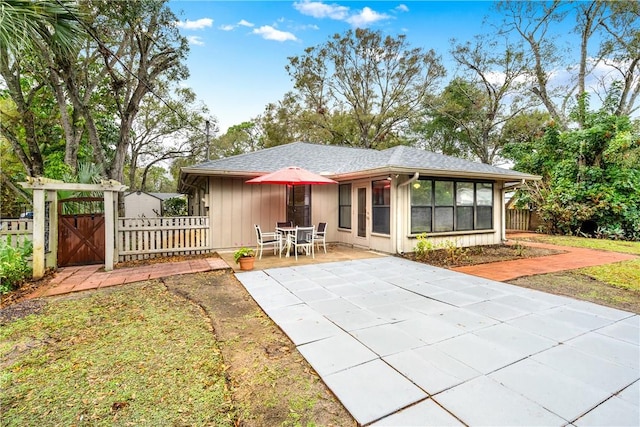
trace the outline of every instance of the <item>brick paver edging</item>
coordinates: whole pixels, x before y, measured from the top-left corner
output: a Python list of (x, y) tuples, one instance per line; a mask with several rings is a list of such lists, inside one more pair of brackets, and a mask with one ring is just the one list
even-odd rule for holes
[[(564, 253), (533, 258), (497, 262), (452, 268), (452, 270), (497, 281), (507, 281), (520, 277), (541, 274), (551, 273), (619, 262), (639, 258), (634, 255), (608, 251), (562, 246), (536, 242), (528, 242), (518, 241), (518, 244), (526, 246), (559, 250), (564, 251)], [(513, 241), (508, 244), (515, 244)]]

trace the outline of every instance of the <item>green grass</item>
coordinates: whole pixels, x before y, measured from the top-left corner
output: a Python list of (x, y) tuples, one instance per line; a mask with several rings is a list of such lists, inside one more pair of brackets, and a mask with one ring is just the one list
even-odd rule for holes
[(611, 251), (632, 254), (640, 255), (640, 242), (621, 241), (600, 239), (589, 238), (569, 236), (546, 236), (537, 236), (533, 238), (537, 241), (558, 245), (593, 249)]
[(47, 425), (203, 425), (232, 426), (236, 417), (224, 376), (225, 367), (208, 320), (195, 305), (166, 291), (159, 285), (147, 286), (130, 286), (123, 290), (101, 292), (66, 300), (52, 300), (42, 312), (3, 325), (0, 329), (0, 408), (0, 426)]
[(595, 279), (600, 281), (622, 289), (640, 292), (640, 259), (585, 268), (578, 270), (581, 272)]

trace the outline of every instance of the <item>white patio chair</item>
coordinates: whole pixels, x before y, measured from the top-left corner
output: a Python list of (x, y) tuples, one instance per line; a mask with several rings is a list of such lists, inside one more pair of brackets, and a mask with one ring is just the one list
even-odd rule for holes
[(299, 227), (297, 226), (294, 234), (290, 237), (291, 241), (290, 243), (293, 248), (295, 255), (297, 261), (298, 257), (298, 248), (305, 250), (307, 257), (311, 251), (311, 253), (313, 258), (315, 258), (314, 247), (314, 243), (313, 239), (315, 226), (307, 227)]
[(259, 260), (262, 256), (263, 248), (271, 246), (274, 250), (274, 256), (280, 249), (280, 237), (278, 233), (272, 232), (262, 232), (259, 225), (255, 224), (254, 226), (256, 231), (257, 243), (259, 250)]
[(324, 252), (326, 255), (326, 229), (327, 223), (325, 222), (320, 222), (316, 231), (314, 234), (314, 240), (315, 244), (319, 247), (320, 244), (324, 245), (323, 246)]

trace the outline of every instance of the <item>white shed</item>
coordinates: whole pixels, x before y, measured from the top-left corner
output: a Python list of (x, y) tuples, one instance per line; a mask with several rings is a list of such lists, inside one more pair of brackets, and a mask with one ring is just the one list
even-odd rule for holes
[(184, 195), (177, 193), (150, 193), (139, 191), (126, 193), (124, 197), (125, 218), (150, 217), (158, 217), (163, 215), (163, 202), (171, 198), (179, 197), (184, 198)]

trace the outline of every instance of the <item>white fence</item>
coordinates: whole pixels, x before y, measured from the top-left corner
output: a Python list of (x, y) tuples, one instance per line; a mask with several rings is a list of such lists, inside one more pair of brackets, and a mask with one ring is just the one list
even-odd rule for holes
[(198, 254), (211, 252), (209, 237), (209, 217), (192, 217), (117, 218), (117, 249), (120, 262), (164, 256)]
[(0, 240), (6, 242), (10, 242), (11, 246), (15, 247), (20, 246), (27, 240), (32, 241), (33, 239), (33, 219), (2, 219), (0, 222)]

